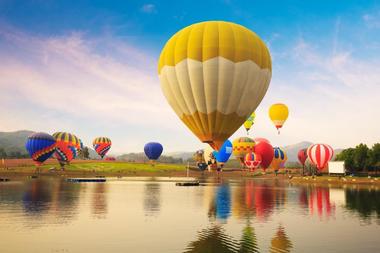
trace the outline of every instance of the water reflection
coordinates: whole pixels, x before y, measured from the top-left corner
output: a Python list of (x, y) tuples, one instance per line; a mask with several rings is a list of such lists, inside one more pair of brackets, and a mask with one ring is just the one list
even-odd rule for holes
[(284, 227), (280, 225), (277, 230), (276, 234), (275, 235), (271, 241), (271, 246), (269, 252), (272, 253), (289, 253), (293, 247), (292, 243), (286, 234), (285, 231)]
[(24, 209), (26, 214), (33, 215), (42, 215), (43, 213), (48, 211), (50, 207), (50, 203), (52, 199), (52, 186), (49, 182), (45, 182), (41, 180), (32, 180), (27, 182), (22, 199)]
[(150, 182), (145, 184), (144, 195), (144, 209), (145, 215), (150, 216), (154, 216), (159, 214), (160, 210), (161, 201), (160, 197), (161, 189), (161, 184), (157, 182)]
[(286, 197), (286, 193), (284, 188), (278, 187), (278, 182), (263, 182), (251, 180), (247, 180), (242, 187), (238, 187), (235, 192), (234, 197), (233, 209), (234, 215), (241, 219), (248, 218), (254, 216), (260, 221), (264, 221), (268, 219), (276, 206), (278, 208), (285, 204)]
[(367, 219), (371, 217), (371, 215), (375, 214), (378, 220), (380, 217), (380, 191), (371, 189), (362, 189), (348, 188), (345, 190), (346, 196), (346, 208), (352, 212), (357, 212), (362, 218)]
[(92, 201), (92, 212), (95, 218), (106, 218), (107, 210), (107, 187), (108, 185), (104, 183), (98, 183), (94, 185), (94, 187)]
[(219, 225), (213, 224), (210, 228), (204, 229), (198, 233), (198, 237), (196, 241), (190, 242), (186, 249), (183, 253), (212, 253), (216, 252), (221, 253), (231, 253), (238, 252), (239, 247), (239, 243), (230, 236), (226, 235), (225, 230)]
[(240, 246), (239, 253), (255, 253), (259, 252), (259, 249), (257, 243), (256, 235), (254, 231), (254, 228), (248, 223), (244, 229), (243, 231), (242, 238), (240, 242)]
[[(0, 184), (0, 237), (14, 240), (4, 240), (7, 244), (0, 245), (0, 252), (4, 252), (19, 240), (32, 242), (36, 240), (36, 245), (52, 245), (63, 236), (68, 236), (80, 248), (85, 244), (113, 245), (115, 252), (141, 252), (138, 245), (144, 245), (147, 237), (157, 249), (144, 252), (177, 252), (185, 249), (184, 252), (292, 252), (305, 252), (303, 247), (310, 244), (314, 249), (321, 248), (321, 252), (334, 251), (338, 243), (343, 251), (360, 252), (380, 252), (378, 245), (374, 243), (377, 239), (378, 224), (370, 221), (375, 220), (380, 221), (380, 192), (375, 189), (355, 186), (339, 187), (324, 187), (316, 185), (291, 185), (283, 181), (271, 180), (230, 180), (219, 181), (200, 187), (179, 188), (172, 183), (163, 183), (158, 181), (134, 182), (110, 181), (106, 183), (71, 183), (58, 179), (37, 179), (26, 181)], [(109, 237), (104, 237), (104, 232), (109, 226), (113, 226)], [(146, 216), (161, 214), (148, 222)], [(104, 252), (104, 248), (94, 248), (93, 252)], [(66, 247), (75, 253), (77, 248), (72, 248), (71, 243)], [(339, 236), (333, 240), (335, 229), (339, 231)], [(42, 241), (48, 230), (49, 240)], [(47, 250), (33, 250), (37, 252), (52, 252)], [(78, 235), (84, 233), (89, 234), (84, 238)], [(129, 243), (117, 243), (127, 239)], [(22, 249), (14, 252), (26, 252)], [(353, 229), (357, 235), (352, 236)], [(363, 220), (371, 222), (357, 222)]]

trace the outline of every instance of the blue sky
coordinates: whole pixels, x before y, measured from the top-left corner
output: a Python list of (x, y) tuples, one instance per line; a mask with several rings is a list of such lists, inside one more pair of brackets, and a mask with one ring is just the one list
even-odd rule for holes
[[(89, 146), (93, 137), (104, 134), (114, 140), (113, 153), (141, 151), (145, 142), (155, 140), (163, 143), (166, 151), (191, 151), (202, 146), (174, 114), (161, 92), (156, 71), (157, 60), (161, 49), (168, 38), (178, 30), (195, 22), (207, 20), (225, 20), (238, 23), (255, 31), (266, 43), (270, 49), (273, 62), (273, 78), (267, 94), (257, 111), (258, 115), (253, 135), (269, 138), (274, 145), (286, 145), (305, 140), (328, 143), (337, 148), (352, 146), (362, 142), (371, 145), (379, 140), (380, 133), (377, 107), (380, 91), (379, 57), (380, 53), (380, 1), (161, 1), (14, 1), (0, 0), (0, 77), (0, 131), (10, 131), (20, 129), (51, 132), (61, 130), (75, 132)], [(266, 116), (269, 104), (283, 101), (290, 106), (291, 115), (279, 137)], [(245, 135), (241, 128), (233, 137)]]

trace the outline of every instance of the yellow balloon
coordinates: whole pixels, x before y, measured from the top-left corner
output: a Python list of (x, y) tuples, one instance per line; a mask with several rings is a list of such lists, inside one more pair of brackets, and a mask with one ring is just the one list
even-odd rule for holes
[(273, 104), (269, 109), (269, 116), (275, 126), (278, 130), (282, 127), (288, 117), (289, 113), (288, 108), (285, 104), (279, 103), (275, 104)]
[(248, 132), (252, 126), (253, 124), (253, 122), (249, 120), (246, 120), (243, 125), (244, 125), (245, 130), (246, 128), (247, 134)]
[(254, 123), (255, 116), (255, 112), (253, 112), (244, 123), (244, 125), (243, 123), (245, 129), (246, 129), (248, 135), (248, 132), (251, 128)]
[(168, 40), (161, 53), (158, 64), (158, 72), (162, 90), (169, 103), (178, 116), (195, 135), (203, 142), (208, 143), (217, 150), (223, 145), (224, 141), (234, 133), (257, 107), (263, 98), (269, 86), (271, 75), (271, 57), (268, 49), (262, 40), (252, 31), (240, 25), (222, 21), (208, 21), (191, 25), (179, 31)]
[(255, 141), (253, 139), (246, 137), (242, 137), (235, 139), (232, 144), (233, 146), (233, 154), (236, 158), (240, 160), (241, 163), (244, 163), (244, 158), (246, 154), (250, 152), (254, 152)]

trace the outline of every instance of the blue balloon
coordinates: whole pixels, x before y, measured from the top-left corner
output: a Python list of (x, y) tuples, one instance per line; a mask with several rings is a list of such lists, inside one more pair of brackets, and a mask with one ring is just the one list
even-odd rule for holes
[(213, 152), (215, 159), (216, 157), (217, 162), (222, 163), (226, 163), (229, 159), (232, 153), (232, 148), (233, 150), (232, 143), (228, 140), (226, 140), (223, 144), (219, 151), (215, 151)]
[(151, 160), (156, 160), (159, 158), (163, 151), (163, 147), (160, 143), (154, 142), (150, 142), (144, 145), (144, 151), (147, 157)]
[(34, 161), (39, 165), (41, 164), (49, 158), (50, 158), (53, 153), (54, 153), (56, 144), (56, 141), (54, 137), (46, 133), (38, 132), (40, 133), (35, 133), (29, 136), (26, 142), (25, 146), (29, 154)]

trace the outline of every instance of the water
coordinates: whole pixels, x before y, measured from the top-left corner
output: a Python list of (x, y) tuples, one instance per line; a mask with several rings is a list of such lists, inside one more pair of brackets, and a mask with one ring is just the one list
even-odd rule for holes
[(128, 181), (116, 180), (105, 183), (71, 183), (56, 179), (35, 179), (26, 181), (0, 183), (0, 252), (161, 252), (165, 253), (176, 252), (215, 252), (219, 253), (232, 252), (380, 252), (378, 240), (380, 229), (380, 192), (375, 188), (356, 187), (334, 188), (315, 186), (293, 186), (281, 181), (267, 180), (224, 180), (220, 182), (209, 182), (206, 186), (194, 187), (176, 187), (173, 182), (163, 182), (159, 180), (143, 181)]

